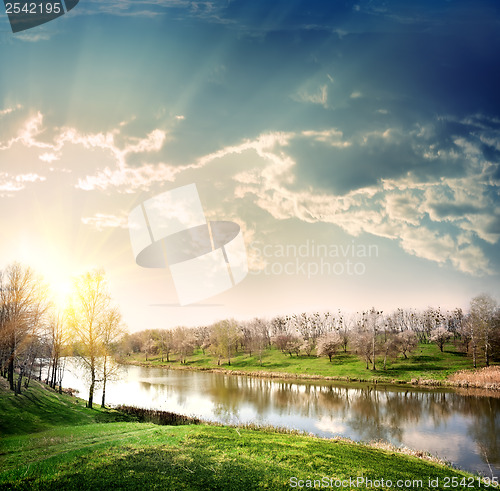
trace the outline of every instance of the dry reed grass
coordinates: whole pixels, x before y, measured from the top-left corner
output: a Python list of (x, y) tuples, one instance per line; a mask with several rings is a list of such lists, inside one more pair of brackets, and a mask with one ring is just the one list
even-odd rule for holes
[(478, 369), (472, 371), (466, 370), (458, 372), (450, 376), (448, 380), (455, 386), (462, 387), (474, 387), (487, 389), (500, 390), (500, 366), (491, 366)]

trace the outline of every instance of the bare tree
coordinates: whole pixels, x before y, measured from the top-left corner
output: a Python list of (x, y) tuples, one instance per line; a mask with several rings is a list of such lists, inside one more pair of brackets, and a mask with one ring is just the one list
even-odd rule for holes
[(10, 389), (20, 394), (22, 377), (28, 372), (29, 360), (25, 356), (22, 362), (18, 364), (19, 374), (17, 385), (14, 381), (14, 375), (16, 364), (22, 354), (27, 350), (34, 360), (34, 352), (31, 344), (35, 341), (42, 317), (46, 311), (48, 304), (46, 300), (46, 290), (40, 278), (36, 276), (33, 270), (18, 263), (12, 263), (0, 274), (0, 337), (3, 347), (1, 364), (6, 371)]
[(493, 321), (496, 308), (496, 302), (492, 297), (486, 294), (482, 294), (472, 298), (470, 306), (470, 319), (474, 333), (480, 338), (480, 342), (484, 353), (486, 367), (490, 365), (490, 361), (491, 339), (493, 330), (494, 323)]
[(166, 362), (170, 362), (169, 356), (173, 348), (173, 335), (171, 330), (161, 329), (158, 332), (158, 347), (160, 354), (162, 363), (164, 360), (165, 355), (166, 357)]
[(180, 362), (184, 365), (187, 361), (187, 357), (193, 354), (194, 348), (196, 344), (196, 340), (194, 334), (192, 330), (185, 327), (176, 327), (173, 333), (173, 339), (175, 350), (179, 355)]
[(145, 353), (145, 360), (148, 361), (148, 355), (155, 354), (158, 347), (157, 342), (155, 338), (156, 337), (154, 331), (150, 329), (141, 332), (142, 336), (141, 337), (141, 351)]
[(228, 319), (215, 323), (212, 327), (212, 350), (219, 356), (219, 364), (222, 357), (228, 358), (228, 365), (231, 365), (231, 359), (236, 347), (240, 334), (237, 324), (233, 319)]
[(441, 326), (445, 322), (445, 318), (441, 312), (439, 307), (436, 308), (430, 307), (425, 310), (421, 316), (422, 335), (420, 339), (421, 342), (429, 342), (430, 340), (431, 332)]
[(436, 328), (431, 331), (429, 337), (430, 341), (436, 343), (440, 349), (442, 353), (444, 346), (448, 340), (452, 337), (452, 333), (450, 333), (445, 327), (441, 326)]
[(75, 352), (80, 358), (90, 377), (88, 407), (92, 409), (94, 393), (98, 379), (99, 359), (103, 354), (103, 329), (110, 305), (110, 297), (103, 270), (93, 270), (82, 275), (74, 280), (74, 294), (68, 310), (68, 321), (76, 337)]
[(262, 360), (263, 354), (267, 347), (269, 343), (268, 328), (266, 323), (263, 319), (255, 318), (248, 322), (246, 326), (251, 333), (250, 337), (250, 341), (252, 345), (252, 350), (257, 352), (259, 357), (259, 362), (262, 366)]
[(384, 340), (382, 347), (382, 352), (384, 357), (383, 362), (383, 369), (386, 370), (387, 360), (389, 358), (396, 358), (399, 352), (399, 336), (393, 333), (385, 333)]
[(288, 353), (291, 357), (294, 353), (298, 356), (304, 342), (304, 340), (301, 336), (293, 334), (288, 333), (284, 333), (277, 336), (273, 338), (273, 342), (277, 348), (281, 350), (284, 353)]
[(50, 357), (49, 368), (47, 376), (47, 383), (54, 389), (59, 381), (60, 392), (62, 392), (62, 388), (61, 386), (64, 369), (64, 365), (61, 359), (62, 355), (63, 349), (68, 340), (68, 330), (67, 330), (65, 314), (54, 310), (50, 315), (47, 324), (47, 338), (50, 349)]
[(107, 381), (118, 373), (119, 367), (112, 359), (111, 354), (113, 343), (117, 342), (120, 337), (124, 334), (124, 330), (122, 326), (122, 317), (119, 310), (116, 306), (108, 309), (104, 314), (101, 327), (102, 345), (102, 398), (101, 407), (105, 408), (105, 403), (106, 387)]
[(396, 346), (399, 352), (403, 354), (404, 358), (407, 359), (410, 352), (414, 350), (418, 343), (417, 336), (414, 331), (407, 330), (397, 334), (397, 342)]
[(307, 340), (304, 340), (300, 348), (300, 351), (304, 351), (307, 356), (311, 356), (312, 352), (316, 346), (316, 341), (313, 337), (309, 337)]
[(318, 355), (323, 356), (328, 356), (331, 363), (332, 358), (336, 353), (342, 344), (342, 337), (338, 332), (334, 331), (325, 334), (319, 337), (317, 344), (317, 351)]
[(275, 337), (286, 333), (287, 331), (287, 326), (290, 321), (291, 323), (291, 317), (277, 316), (271, 320), (271, 337)]
[(365, 331), (370, 333), (370, 344), (372, 352), (371, 354), (372, 370), (376, 370), (376, 358), (378, 345), (378, 341), (377, 336), (380, 328), (382, 311), (377, 311), (374, 307), (369, 311), (363, 313), (362, 322), (363, 327)]
[(337, 329), (341, 337), (341, 345), (345, 354), (347, 351), (347, 347), (351, 339), (351, 335), (349, 329), (351, 321), (339, 311), (336, 321)]

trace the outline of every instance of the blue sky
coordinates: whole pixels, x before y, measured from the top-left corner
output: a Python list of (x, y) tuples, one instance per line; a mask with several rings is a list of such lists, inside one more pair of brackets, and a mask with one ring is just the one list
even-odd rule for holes
[[(41, 270), (54, 283), (92, 266), (104, 266), (130, 328), (203, 323), (230, 315), (239, 318), (303, 310), (383, 308), (436, 305), (466, 307), (469, 299), (481, 291), (499, 295), (500, 157), (500, 6), (494, 1), (387, 2), (247, 1), (194, 2), (178, 0), (95, 2), (83, 0), (68, 14), (35, 29), (12, 35), (6, 15), (0, 18), (1, 61), (0, 92), (0, 219), (8, 232), (1, 247), (4, 263), (17, 258)], [(127, 218), (130, 209), (153, 195), (195, 181), (208, 218), (235, 220), (243, 229), (251, 274), (238, 286), (200, 306), (178, 307), (169, 271), (141, 269), (135, 264), (128, 239)], [(355, 259), (363, 264), (363, 274), (304, 274), (294, 257), (278, 257), (279, 246), (304, 244), (377, 246), (377, 257)], [(286, 262), (296, 264), (292, 274), (268, 273), (282, 271)], [(275, 246), (273, 256), (261, 254), (265, 245)], [(299, 261), (317, 265), (320, 258), (308, 257)]]

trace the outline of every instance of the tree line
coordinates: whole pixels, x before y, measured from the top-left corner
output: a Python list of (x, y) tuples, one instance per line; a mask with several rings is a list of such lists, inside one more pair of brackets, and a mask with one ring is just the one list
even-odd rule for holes
[(94, 392), (98, 383), (103, 389), (101, 404), (104, 408), (106, 384), (116, 371), (116, 364), (111, 361), (111, 347), (124, 333), (120, 311), (112, 301), (104, 270), (93, 270), (75, 278), (66, 305), (58, 305), (51, 297), (50, 288), (34, 270), (18, 263), (12, 263), (0, 272), (0, 372), (16, 395), (29, 386), (31, 379), (35, 377), (61, 392), (66, 356), (76, 356), (89, 380), (88, 406), (92, 408)]
[(153, 356), (160, 357), (162, 362), (170, 362), (173, 355), (183, 364), (197, 349), (215, 357), (219, 366), (224, 359), (230, 365), (235, 354), (241, 352), (257, 356), (261, 365), (264, 352), (273, 347), (290, 356), (325, 356), (331, 360), (339, 351), (355, 353), (364, 360), (367, 369), (376, 370), (381, 363), (384, 369), (388, 360), (401, 356), (405, 358), (421, 343), (435, 343), (442, 352), (447, 342), (453, 342), (457, 348), (470, 356), (475, 368), (481, 363), (488, 367), (492, 360), (500, 359), (500, 310), (492, 297), (484, 293), (472, 299), (467, 313), (460, 308), (444, 312), (439, 308), (431, 308), (421, 311), (399, 308), (389, 314), (374, 308), (352, 314), (326, 312), (304, 313), (286, 316), (277, 316), (271, 319), (256, 318), (243, 322), (227, 319), (205, 326), (192, 328), (178, 327), (171, 329), (149, 329), (131, 334), (126, 334), (115, 347), (117, 356), (124, 357), (137, 353), (145, 353), (146, 360)]

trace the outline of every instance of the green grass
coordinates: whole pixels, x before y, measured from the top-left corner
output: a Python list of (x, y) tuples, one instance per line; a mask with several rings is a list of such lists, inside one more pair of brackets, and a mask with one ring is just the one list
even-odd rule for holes
[[(39, 432), (64, 423), (69, 426), (81, 425), (91, 423), (124, 420), (132, 420), (128, 416), (113, 410), (99, 408), (98, 404), (94, 405), (95, 409), (91, 410), (85, 407), (85, 401), (65, 394), (59, 394), (48, 387), (31, 380), (31, 385), (27, 390), (23, 388), (21, 395), (16, 396), (8, 390), (6, 381), (0, 376), (0, 388), (2, 397), (0, 397), (0, 435), (21, 434)], [(8, 417), (8, 415), (15, 415), (15, 417)]]
[(137, 354), (127, 358), (125, 362), (147, 364), (154, 366), (165, 366), (204, 369), (222, 369), (249, 372), (279, 372), (293, 376), (302, 375), (371, 381), (375, 380), (388, 382), (395, 381), (403, 381), (408, 382), (419, 379), (434, 380), (444, 380), (451, 374), (461, 370), (472, 369), (472, 361), (466, 354), (458, 351), (452, 343), (445, 345), (443, 353), (435, 344), (421, 344), (405, 359), (402, 355), (394, 360), (387, 360), (387, 367), (383, 370), (383, 359), (378, 357), (375, 371), (366, 368), (366, 363), (355, 354), (339, 352), (330, 362), (327, 357), (321, 357), (301, 355), (291, 357), (274, 348), (266, 350), (263, 355), (263, 362), (261, 367), (257, 354), (250, 355), (243, 353), (236, 353), (231, 360), (230, 366), (225, 359), (218, 367), (216, 358), (198, 351), (190, 357), (185, 365), (181, 365), (174, 355), (170, 357), (170, 362), (162, 362), (159, 356), (148, 357), (148, 362), (143, 354)]
[[(339, 479), (358, 478), (405, 480), (422, 479), (424, 485), (417, 489), (435, 489), (428, 486), (428, 477), (442, 481), (446, 477), (470, 478), (468, 474), (451, 469), (443, 465), (385, 450), (338, 440), (327, 440), (309, 436), (284, 433), (269, 429), (236, 428), (210, 425), (160, 426), (147, 423), (118, 421), (127, 417), (114, 411), (84, 408), (82, 402), (66, 395), (57, 395), (35, 382), (27, 391), (17, 397), (0, 384), (2, 431), (0, 443), (0, 489), (124, 490), (129, 489), (253, 490), (262, 489), (290, 489), (290, 477), (302, 479), (320, 479), (324, 477)], [(474, 479), (474, 486), (466, 489), (481, 489)], [(40, 407), (39, 419), (34, 417)]]

